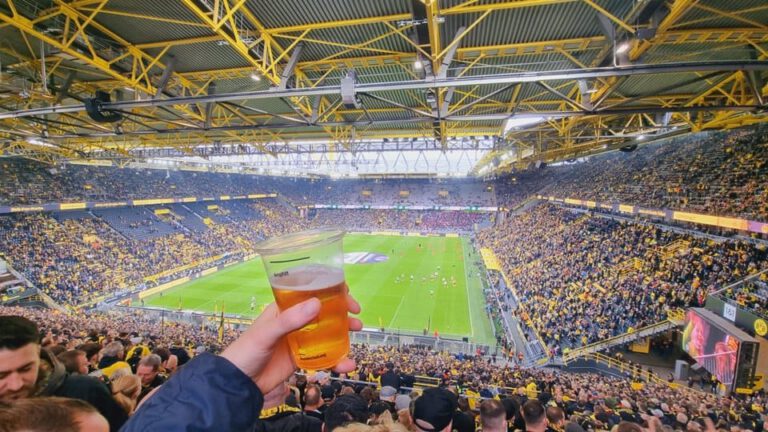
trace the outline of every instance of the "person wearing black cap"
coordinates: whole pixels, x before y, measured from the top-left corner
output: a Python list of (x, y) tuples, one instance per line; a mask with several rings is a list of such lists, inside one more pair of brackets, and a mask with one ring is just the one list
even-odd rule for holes
[(517, 430), (522, 430), (526, 427), (522, 417), (520, 409), (520, 405), (515, 398), (505, 398), (501, 400), (501, 401), (505, 408), (507, 424), (508, 426), (507, 428), (509, 432)]
[(452, 419), (457, 406), (457, 396), (444, 388), (430, 388), (425, 390), (421, 396), (415, 400), (413, 418), (417, 430), (427, 432), (434, 432), (451, 431)]
[(335, 389), (331, 384), (326, 384), (321, 387), (321, 395), (325, 405), (329, 405), (333, 403), (336, 397)]

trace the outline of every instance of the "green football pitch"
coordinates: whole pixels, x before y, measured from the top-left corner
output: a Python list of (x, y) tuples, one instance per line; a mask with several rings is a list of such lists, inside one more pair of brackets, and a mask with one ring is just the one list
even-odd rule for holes
[[(420, 237), (350, 234), (344, 237), (345, 275), (351, 292), (362, 306), (360, 317), (367, 328), (384, 328), (394, 331), (421, 332), (429, 326), (430, 334), (436, 331), (442, 336), (467, 337), (476, 343), (491, 344), (495, 342), (490, 321), (485, 311), (480, 274), (475, 262), (480, 260), (467, 239), (456, 237)], [(223, 307), (227, 315), (256, 316), (273, 298), (264, 269), (258, 258), (173, 288), (145, 299), (145, 305), (176, 309), (212, 312)], [(251, 298), (255, 296), (255, 309), (251, 309)]]

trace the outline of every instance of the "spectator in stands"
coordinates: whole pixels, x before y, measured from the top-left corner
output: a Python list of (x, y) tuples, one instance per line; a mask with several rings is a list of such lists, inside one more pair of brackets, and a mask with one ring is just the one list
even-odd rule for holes
[(506, 413), (504, 405), (499, 400), (491, 399), (483, 401), (480, 405), (480, 416), (481, 430), (484, 432), (506, 432), (507, 427), (506, 420)]
[(9, 401), (37, 396), (60, 396), (84, 400), (94, 406), (107, 420), (113, 432), (117, 431), (125, 421), (126, 415), (113, 399), (107, 387), (95, 378), (77, 375), (68, 375), (59, 361), (39, 345), (39, 334), (37, 326), (28, 319), (17, 316), (0, 316), (0, 401)]
[(385, 365), (385, 369), (384, 373), (380, 376), (380, 383), (382, 387), (388, 386), (394, 388), (396, 391), (400, 389), (401, 381), (399, 374), (394, 371), (394, 364), (391, 362), (387, 362)]
[(125, 350), (123, 344), (118, 341), (114, 341), (104, 346), (98, 366), (100, 373), (110, 379), (111, 379), (113, 375), (131, 374), (133, 373), (129, 364), (124, 361)]
[(171, 354), (177, 356), (178, 367), (182, 366), (188, 362), (191, 358), (187, 350), (181, 341), (174, 341), (173, 345), (171, 346), (169, 350)]
[(286, 397), (289, 393), (288, 385), (282, 384), (265, 396), (265, 404), (275, 406), (272, 408), (262, 409), (259, 418), (260, 421), (256, 424), (255, 431), (259, 432), (280, 431), (313, 432), (322, 432), (323, 422), (319, 419), (302, 414), (301, 409), (286, 402)]
[(528, 400), (522, 407), (522, 416), (525, 422), (527, 432), (545, 432), (547, 429), (547, 420), (544, 407), (540, 401), (536, 400)]
[(123, 409), (128, 416), (132, 415), (137, 405), (142, 389), (141, 378), (135, 375), (124, 375), (114, 380), (110, 383), (113, 396), (116, 401)]
[(99, 355), (101, 347), (98, 343), (91, 342), (80, 345), (76, 349), (83, 351), (89, 364), (87, 366), (89, 374), (97, 370), (98, 370)]
[(388, 410), (393, 413), (396, 413), (395, 404), (395, 399), (397, 395), (397, 391), (394, 387), (388, 386), (383, 386), (379, 393), (379, 397), (381, 401), (386, 404)]
[(151, 391), (155, 388), (165, 383), (167, 378), (160, 373), (161, 365), (162, 361), (160, 356), (155, 353), (141, 359), (138, 365), (136, 374), (141, 380), (141, 392), (137, 400), (140, 401)]
[(343, 395), (336, 399), (333, 404), (328, 407), (325, 413), (324, 426), (325, 432), (333, 432), (339, 430), (340, 427), (348, 425), (352, 423), (358, 423), (365, 424), (369, 416), (368, 407), (364, 399), (356, 394), (351, 395)]
[(457, 407), (457, 396), (444, 388), (430, 388), (423, 391), (423, 394), (416, 399), (413, 414), (413, 424), (418, 430), (426, 432), (444, 432), (451, 431), (451, 427), (454, 414)]
[(91, 405), (81, 400), (57, 397), (41, 397), (30, 399), (20, 399), (8, 405), (0, 404), (0, 431), (7, 432), (32, 432), (41, 431), (80, 432), (110, 432), (110, 426), (106, 419)]
[(546, 415), (548, 427), (551, 431), (560, 432), (564, 432), (566, 424), (565, 419), (565, 414), (563, 410), (558, 406), (548, 406), (546, 409)]
[(88, 375), (89, 372), (88, 363), (85, 352), (80, 350), (69, 350), (58, 355), (57, 358), (64, 366), (66, 371), (71, 374)]
[(324, 401), (321, 396), (320, 388), (314, 384), (309, 384), (304, 391), (304, 400), (303, 411), (306, 415), (317, 418), (319, 420), (324, 421), (324, 407), (325, 409)]

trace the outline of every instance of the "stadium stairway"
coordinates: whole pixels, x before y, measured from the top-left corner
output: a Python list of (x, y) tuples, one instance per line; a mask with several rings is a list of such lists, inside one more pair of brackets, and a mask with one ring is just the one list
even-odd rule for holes
[(39, 289), (28, 279), (21, 273), (15, 270), (0, 257), (0, 292), (0, 305), (16, 306), (26, 306), (39, 307), (44, 306), (49, 308), (66, 314), (69, 311)]
[(591, 344), (571, 350), (563, 354), (562, 361), (566, 365), (580, 358), (604, 351), (614, 346), (621, 345), (658, 334), (684, 325), (684, 311), (676, 309), (670, 311), (666, 320), (638, 329), (628, 332)]

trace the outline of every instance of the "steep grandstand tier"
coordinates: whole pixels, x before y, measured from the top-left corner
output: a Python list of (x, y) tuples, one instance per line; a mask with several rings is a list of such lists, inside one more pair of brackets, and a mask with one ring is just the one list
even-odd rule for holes
[(441, 181), (436, 179), (368, 181), (315, 179), (290, 179), (275, 177), (203, 172), (192, 172), (156, 169), (124, 169), (75, 165), (50, 166), (27, 160), (12, 158), (0, 160), (0, 205), (25, 204), (165, 198), (234, 196), (261, 193), (277, 193), (290, 199), (295, 205), (332, 204), (450, 206), (495, 206), (496, 198), (492, 188), (480, 181), (472, 180)]
[(561, 198), (571, 198), (627, 204), (659, 209), (687, 210), (705, 214), (741, 217), (761, 221), (768, 221), (768, 146), (768, 128), (763, 128), (693, 135), (664, 142), (641, 146), (634, 151), (627, 153), (618, 151), (590, 158), (586, 161), (565, 166), (551, 167), (518, 176), (509, 176), (499, 180), (500, 205), (511, 207), (537, 191)]
[(529, 314), (522, 321), (531, 320), (535, 328), (554, 352), (583, 345), (663, 320), (669, 307), (701, 306), (708, 293), (766, 267), (766, 248), (746, 242), (696, 236), (653, 225), (579, 212), (547, 204), (540, 204), (529, 211), (509, 218), (479, 236), (481, 244), (495, 251), (512, 286)]

